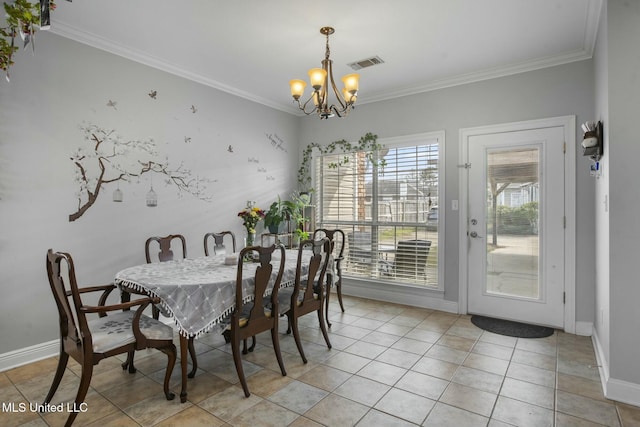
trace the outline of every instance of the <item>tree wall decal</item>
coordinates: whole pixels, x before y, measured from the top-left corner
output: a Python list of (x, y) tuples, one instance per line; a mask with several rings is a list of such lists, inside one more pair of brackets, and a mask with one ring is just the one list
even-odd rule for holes
[(184, 193), (190, 194), (201, 200), (210, 201), (212, 197), (206, 193), (206, 185), (212, 180), (200, 178), (194, 178), (190, 170), (184, 167), (182, 162), (176, 167), (172, 167), (167, 157), (164, 161), (158, 161), (158, 154), (156, 144), (152, 138), (135, 140), (125, 140), (113, 130), (106, 129), (94, 124), (85, 124), (80, 127), (84, 134), (85, 144), (77, 149), (70, 158), (75, 167), (75, 180), (78, 185), (78, 209), (68, 217), (70, 222), (77, 220), (95, 203), (101, 191), (106, 184), (122, 181), (129, 182), (133, 179), (137, 179), (145, 173), (153, 173), (162, 175), (166, 184), (176, 186), (180, 196)]

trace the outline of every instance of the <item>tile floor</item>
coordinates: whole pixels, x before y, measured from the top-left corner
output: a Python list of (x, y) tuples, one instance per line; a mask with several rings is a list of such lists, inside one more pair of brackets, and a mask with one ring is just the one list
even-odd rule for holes
[[(245, 398), (237, 378), (229, 347), (219, 335), (211, 333), (196, 342), (200, 368), (196, 377), (189, 380), (189, 394), (187, 403), (164, 400), (161, 384), (167, 356), (155, 351), (138, 352), (136, 357), (138, 372), (132, 376), (121, 369), (117, 358), (106, 359), (96, 367), (86, 402), (87, 411), (79, 414), (74, 425), (81, 426), (352, 426), (557, 426), (640, 426), (640, 409), (603, 398), (591, 339), (559, 332), (546, 339), (517, 339), (488, 333), (473, 326), (469, 317), (351, 297), (345, 297), (346, 313), (341, 313), (333, 297), (330, 312), (333, 325), (330, 332), (333, 349), (327, 349), (317, 326), (317, 317), (311, 313), (300, 320), (308, 364), (303, 364), (291, 336), (281, 333), (281, 345), (288, 376), (281, 376), (273, 353), (269, 334), (260, 335), (256, 350), (244, 358), (244, 366), (252, 396)], [(0, 402), (40, 403), (48, 391), (56, 364), (55, 357), (0, 373)], [(0, 414), (0, 426), (62, 426), (67, 415), (58, 413), (10, 412), (6, 406)], [(78, 384), (78, 364), (70, 366), (52, 403), (72, 401)], [(179, 393), (179, 372), (175, 369), (171, 389)]]

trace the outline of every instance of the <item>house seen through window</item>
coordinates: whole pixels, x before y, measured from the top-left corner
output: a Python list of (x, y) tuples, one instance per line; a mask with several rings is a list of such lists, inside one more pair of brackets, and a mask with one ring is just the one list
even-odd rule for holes
[[(366, 152), (360, 152), (322, 155), (315, 159), (317, 200), (316, 205), (316, 224), (325, 228), (341, 228), (346, 234), (345, 260), (343, 264), (344, 277), (378, 280), (437, 289), (441, 289), (439, 278), (439, 232), (440, 226), (438, 205), (440, 192), (441, 137), (420, 135), (393, 141), (383, 141), (384, 148), (374, 155), (374, 162), (369, 161)], [(384, 167), (379, 166), (381, 158), (385, 160)]]

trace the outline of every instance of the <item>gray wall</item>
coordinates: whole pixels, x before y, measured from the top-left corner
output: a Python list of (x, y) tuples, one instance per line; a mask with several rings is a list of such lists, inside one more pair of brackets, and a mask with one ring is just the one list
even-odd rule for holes
[[(302, 131), (300, 141), (303, 146), (311, 142), (325, 144), (338, 139), (356, 140), (367, 132), (375, 133), (381, 138), (442, 130), (446, 133), (445, 153), (446, 163), (445, 207), (446, 217), (445, 243), (446, 247), (444, 279), (446, 300), (454, 301), (458, 300), (458, 257), (459, 245), (458, 212), (451, 210), (451, 201), (459, 198), (459, 171), (456, 166), (459, 162), (459, 130), (463, 128), (576, 114), (576, 124), (593, 119), (593, 63), (589, 60), (486, 81), (433, 91), (397, 99), (361, 105), (346, 118), (320, 121), (314, 116), (302, 119)], [(594, 286), (593, 183), (588, 170), (588, 161), (582, 157), (581, 148), (573, 141), (568, 141), (568, 147), (577, 151), (577, 230), (576, 321), (593, 322)], [(362, 73), (361, 99), (366, 99), (366, 69)]]
[(612, 378), (640, 384), (640, 372), (637, 367), (640, 359), (640, 333), (638, 335), (640, 290), (638, 283), (637, 255), (640, 238), (640, 223), (638, 219), (638, 207), (640, 203), (640, 193), (638, 189), (638, 161), (640, 154), (638, 123), (640, 92), (640, 54), (638, 48), (640, 37), (640, 2), (616, 0), (608, 2), (607, 30), (608, 34), (608, 124), (608, 143), (609, 185), (610, 275), (609, 280), (610, 314), (610, 373)]
[(604, 154), (601, 160), (602, 174), (595, 182), (595, 200), (594, 200), (596, 248), (595, 258), (596, 274), (596, 282), (594, 314), (594, 338), (597, 348), (601, 351), (605, 366), (608, 366), (610, 358), (610, 309), (609, 286), (610, 265), (609, 258), (610, 247), (609, 214), (609, 183), (610, 179), (609, 150), (609, 113), (608, 100), (609, 96), (608, 75), (608, 39), (607, 6), (604, 2), (602, 9), (596, 47), (594, 52), (595, 94), (595, 112), (594, 120), (599, 120), (603, 122), (604, 140)]
[(636, 367), (640, 356), (639, 317), (637, 303), (640, 299), (640, 290), (637, 283), (637, 243), (640, 236), (637, 214), (640, 199), (637, 189), (637, 160), (640, 155), (637, 127), (638, 101), (640, 97), (640, 57), (636, 44), (640, 37), (640, 3), (617, 0), (610, 0), (603, 3), (598, 39), (594, 56), (595, 72), (595, 100), (596, 118), (604, 123), (604, 155), (602, 159), (602, 176), (595, 182), (596, 287), (594, 313), (594, 345), (599, 358), (601, 378), (607, 398), (638, 405), (640, 401), (640, 373)]
[[(53, 340), (57, 337), (57, 316), (45, 272), (45, 255), (48, 248), (71, 252), (81, 284), (110, 282), (118, 270), (144, 262), (144, 242), (148, 236), (181, 233), (187, 238), (189, 257), (203, 256), (202, 238), (206, 232), (232, 229), (242, 243), (243, 229), (237, 214), (249, 200), (255, 200), (260, 207), (267, 207), (279, 194), (287, 198), (296, 181), (298, 118), (89, 47), (49, 33), (42, 33), (37, 40), (36, 54), (21, 50), (11, 71), (12, 83), (0, 83), (0, 306), (0, 354)], [(111, 200), (116, 184), (105, 185), (95, 204), (78, 220), (69, 223), (68, 216), (78, 208), (76, 170), (69, 157), (87, 143), (79, 127), (84, 122), (115, 130), (124, 140), (155, 139), (159, 161), (167, 159), (176, 167), (181, 163), (192, 172), (192, 177), (211, 180), (205, 192), (213, 198), (210, 203), (186, 194), (179, 195), (174, 186), (167, 186), (161, 176), (142, 175), (141, 179), (119, 185), (125, 202), (115, 203)], [(158, 195), (158, 208), (146, 208), (145, 197), (152, 183)], [(284, 151), (273, 146), (266, 134), (277, 134), (283, 141)], [(107, 106), (109, 99), (117, 103), (115, 108)], [(147, 94), (157, 90), (156, 100)]]

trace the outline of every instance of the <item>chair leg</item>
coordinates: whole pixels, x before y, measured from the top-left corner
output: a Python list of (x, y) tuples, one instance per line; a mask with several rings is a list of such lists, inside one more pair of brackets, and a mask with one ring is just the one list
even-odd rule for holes
[(121, 365), (123, 370), (129, 369), (129, 373), (133, 374), (134, 372), (135, 374), (137, 370), (134, 365), (134, 359), (135, 351), (129, 351), (127, 355), (127, 359)]
[[(82, 367), (82, 371), (80, 383), (75, 400), (75, 404), (74, 408), (80, 408), (82, 403), (83, 403), (89, 388), (93, 370), (93, 365), (85, 360)], [(65, 424), (65, 427), (70, 427), (73, 423), (75, 419), (78, 414), (78, 411), (70, 411), (70, 413)]]
[(240, 342), (232, 342), (232, 351), (234, 362), (238, 376), (244, 391), (245, 397), (249, 397), (250, 393), (248, 388), (244, 374), (242, 363), (240, 355)]
[(198, 366), (197, 363), (197, 358), (194, 345), (194, 337), (189, 337), (188, 344), (188, 349), (192, 362), (192, 370), (188, 373), (188, 378), (194, 378), (197, 371)]
[(329, 320), (329, 305), (331, 290), (333, 278), (332, 276), (327, 276), (325, 296), (324, 298), (325, 300), (325, 310), (326, 324), (330, 329), (332, 325)]
[(287, 375), (283, 361), (280, 349), (279, 343), (279, 339), (277, 327), (275, 327), (271, 329), (271, 333), (273, 345), (276, 356), (279, 366), (281, 370), (282, 376), (286, 376)]
[(159, 319), (159, 315), (160, 313), (158, 308), (154, 305), (152, 305), (152, 315), (153, 319), (157, 320)]
[(173, 400), (176, 395), (169, 390), (170, 379), (177, 357), (177, 350), (175, 345), (172, 342), (169, 346), (158, 349), (168, 355), (168, 362), (163, 385), (164, 391), (165, 396), (167, 400)]
[(295, 342), (304, 364), (308, 363), (301, 343), (299, 334), (297, 318), (289, 312), (288, 316), (290, 328), (292, 329)]
[(320, 308), (317, 312), (320, 328), (323, 335), (326, 343), (329, 349), (333, 348), (332, 347), (328, 336), (327, 329), (325, 325), (322, 310), (322, 306), (320, 306)]
[(57, 390), (62, 379), (67, 365), (68, 364), (69, 356), (66, 352), (62, 351), (59, 357), (59, 360), (55, 376), (54, 377), (53, 382), (49, 391), (44, 401), (45, 404), (50, 402), (53, 396)]
[(243, 347), (242, 354), (246, 355), (249, 352), (253, 352), (254, 348), (255, 350), (256, 343), (256, 339), (255, 335), (253, 336), (252, 337), (252, 345), (249, 347), (247, 347), (247, 339), (244, 339), (243, 342)]
[(287, 327), (286, 334), (291, 334), (292, 330), (291, 325), (291, 320), (289, 316), (290, 312), (290, 309), (289, 311), (282, 315), (281, 316), (281, 317), (286, 315), (287, 317)]
[(340, 278), (335, 282), (336, 291), (338, 298), (339, 304), (342, 312), (346, 312), (345, 311), (343, 303), (341, 285), (341, 278)]

